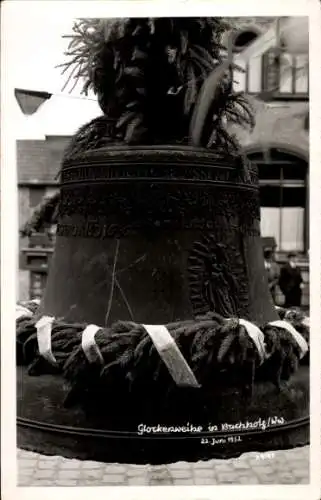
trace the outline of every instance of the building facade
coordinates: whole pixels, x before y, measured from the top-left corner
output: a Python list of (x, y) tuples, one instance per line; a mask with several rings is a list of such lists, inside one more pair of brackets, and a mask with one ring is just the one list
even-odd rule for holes
[(258, 165), (260, 181), (261, 207), (261, 231), (263, 236), (275, 238), (279, 252), (297, 251), (305, 255), (309, 248), (309, 134), (308, 127), (309, 105), (309, 57), (307, 53), (292, 54), (279, 51), (280, 37), (277, 24), (269, 19), (252, 18), (245, 21), (238, 21), (232, 34), (235, 46), (234, 60), (245, 72), (235, 72), (235, 89), (247, 92), (255, 110), (256, 125), (252, 133), (242, 130), (237, 131), (245, 152), (250, 159)]
[[(261, 231), (263, 237), (273, 238), (276, 244), (277, 258), (281, 263), (289, 251), (295, 251), (300, 254), (303, 274), (306, 285), (304, 292), (304, 304), (308, 305), (308, 283), (309, 279), (308, 264), (309, 236), (309, 132), (308, 128), (309, 104), (308, 57), (306, 53), (288, 54), (284, 51), (280, 53), (280, 34), (278, 30), (278, 24), (274, 18), (256, 17), (252, 18), (234, 18), (232, 30), (227, 34), (226, 44), (232, 45), (234, 62), (243, 70), (234, 72), (235, 89), (247, 93), (255, 111), (256, 123), (254, 130), (248, 131), (235, 128), (235, 132), (240, 139), (244, 152), (258, 167), (260, 182), (261, 212)], [(74, 133), (75, 125), (68, 135), (68, 127), (64, 126), (64, 136), (53, 131), (38, 140), (18, 140), (17, 145), (17, 154), (19, 185), (19, 223), (21, 227), (44, 196), (54, 192), (57, 187), (56, 176), (59, 170), (62, 153), (70, 136)], [(20, 298), (25, 299), (34, 294), (33, 288), (40, 289), (44, 285), (46, 272), (35, 268), (32, 275), (27, 269), (20, 271)], [(23, 268), (28, 244), (27, 239), (21, 239), (20, 244)], [(78, 127), (98, 114), (94, 109), (93, 116), (79, 117)]]
[[(17, 140), (18, 189), (19, 217), (19, 227), (23, 226), (30, 218), (36, 207), (40, 204), (44, 197), (53, 195), (57, 190), (57, 175), (59, 171), (63, 152), (70, 137), (49, 137), (45, 139)], [(47, 272), (47, 261), (51, 253), (50, 249), (51, 243), (47, 238), (35, 238), (30, 241), (28, 237), (20, 237), (19, 242), (20, 259), (19, 282), (19, 299), (24, 300), (41, 295), (45, 283)], [(30, 252), (30, 242), (33, 250)]]

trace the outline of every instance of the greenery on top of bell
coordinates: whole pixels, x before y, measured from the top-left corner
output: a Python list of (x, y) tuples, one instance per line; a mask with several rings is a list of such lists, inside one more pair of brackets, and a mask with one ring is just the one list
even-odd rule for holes
[(93, 90), (104, 114), (83, 127), (72, 142), (72, 151), (80, 152), (105, 145), (103, 138), (108, 136), (108, 142), (131, 144), (188, 144), (222, 150), (226, 154), (240, 154), (238, 140), (227, 130), (230, 123), (253, 127), (254, 119), (251, 107), (244, 94), (233, 90), (233, 68), (231, 54), (226, 58), (226, 50), (221, 44), (222, 35), (230, 28), (223, 18), (181, 18), (82, 19), (75, 22), (72, 35), (65, 35), (71, 39), (66, 54), (68, 61), (60, 65), (68, 75), (65, 88), (74, 80), (74, 87), (80, 79), (84, 80), (83, 93)]

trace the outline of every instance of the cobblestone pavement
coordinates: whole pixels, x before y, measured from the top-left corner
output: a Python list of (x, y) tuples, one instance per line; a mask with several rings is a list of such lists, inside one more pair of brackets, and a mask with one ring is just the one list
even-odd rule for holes
[(153, 466), (118, 464), (113, 464), (65, 459), (58, 456), (49, 457), (26, 451), (18, 450), (18, 486), (107, 486), (134, 485), (138, 486), (155, 485), (203, 485), (226, 484), (309, 484), (309, 446), (291, 450), (260, 453), (247, 453), (236, 459), (226, 460), (213, 460), (195, 463), (179, 462), (167, 465)]

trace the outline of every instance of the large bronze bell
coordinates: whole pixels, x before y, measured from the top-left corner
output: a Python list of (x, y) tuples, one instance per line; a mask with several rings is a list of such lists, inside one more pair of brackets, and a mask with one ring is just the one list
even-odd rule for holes
[[(223, 316), (247, 319), (261, 326), (278, 318), (266, 282), (260, 233), (260, 217), (257, 173), (254, 166), (232, 157), (224, 157), (210, 151), (181, 146), (132, 147), (113, 147), (89, 151), (64, 163), (62, 173), (60, 210), (56, 244), (41, 312), (70, 324), (92, 323), (99, 326), (111, 326), (116, 320), (129, 320), (138, 323), (163, 325), (174, 321), (189, 320), (213, 311)], [(289, 389), (279, 393), (271, 383), (257, 382), (251, 402), (243, 398), (241, 378), (238, 386), (222, 387), (218, 384), (208, 396), (201, 389), (181, 388), (175, 392), (175, 412), (181, 403), (190, 412), (179, 416), (170, 409), (168, 415), (162, 407), (162, 400), (157, 401), (164, 414), (152, 415), (154, 420), (166, 416), (168, 421), (196, 424), (200, 420), (204, 426), (239, 420), (243, 422), (266, 422), (272, 416), (277, 423), (267, 432), (260, 428), (239, 437), (216, 435), (223, 445), (204, 446), (213, 439), (213, 435), (195, 438), (150, 439), (148, 435), (138, 436), (134, 415), (136, 404), (129, 396), (122, 398), (122, 389), (113, 381), (113, 392), (105, 394), (104, 384), (92, 385), (85, 408), (65, 407), (66, 389), (64, 380), (60, 375), (27, 377), (24, 368), (18, 369), (18, 443), (25, 449), (75, 458), (140, 463), (166, 463), (178, 460), (194, 461), (199, 459), (236, 457), (247, 451), (289, 448), (308, 442), (308, 369), (303, 366), (291, 380)], [(209, 417), (203, 422), (203, 404), (210, 404)], [(144, 413), (142, 425), (150, 422), (151, 415)], [(147, 399), (151, 396), (147, 389), (141, 388)], [(95, 397), (96, 389), (101, 396)]]
[[(181, 107), (181, 95), (169, 92), (166, 85), (154, 94), (155, 107), (147, 110), (146, 127), (120, 139), (108, 112), (78, 132), (62, 165), (57, 238), (44, 297), (38, 313), (56, 322), (56, 329), (64, 334), (58, 340), (61, 366), (48, 367), (37, 377), (26, 377), (26, 366), (18, 366), (18, 442), (21, 447), (44, 453), (111, 462), (166, 463), (182, 460), (193, 461), (214, 457), (231, 458), (248, 451), (260, 451), (298, 446), (309, 441), (308, 368), (299, 366), (284, 392), (269, 379), (256, 379), (258, 352), (264, 351), (258, 365), (263, 366), (267, 356), (263, 339), (257, 351), (247, 335), (243, 336), (254, 357), (240, 353), (242, 369), (238, 367), (233, 353), (227, 365), (221, 364), (221, 352), (235, 341), (240, 323), (233, 317), (255, 323), (261, 328), (278, 317), (270, 293), (265, 273), (260, 232), (260, 207), (257, 169), (220, 142), (213, 146), (212, 133), (215, 105), (222, 97), (222, 80), (231, 69), (229, 60), (210, 72), (194, 98), (192, 116), (174, 113)], [(148, 336), (150, 329), (185, 321), (183, 333), (167, 337), (167, 343), (183, 349), (191, 319), (197, 321), (198, 334), (193, 346), (205, 355), (197, 365), (189, 347), (188, 354), (194, 365), (193, 377), (200, 375), (202, 383), (178, 384), (171, 378), (164, 361)], [(205, 426), (201, 435), (140, 436), (138, 422), (144, 425), (171, 423)], [(93, 362), (85, 355), (83, 336), (89, 325), (96, 331), (105, 354)], [(220, 330), (209, 327), (213, 342), (209, 348), (205, 341), (209, 338), (199, 325), (209, 317), (208, 313), (217, 313), (221, 322)], [(255, 422), (256, 428), (236, 433), (224, 430), (226, 424)], [(38, 355), (37, 346), (33, 350), (29, 336), (31, 328), (26, 328), (27, 341), (33, 362)], [(146, 68), (145, 76), (156, 72), (161, 78), (158, 61)], [(103, 87), (102, 95), (114, 110), (113, 95)], [(223, 346), (213, 362), (214, 343), (221, 338)], [(206, 446), (213, 431), (221, 441), (215, 446)], [(117, 348), (126, 338), (126, 356)], [(206, 364), (207, 376), (202, 376), (202, 364)], [(286, 354), (280, 344), (277, 354)], [(107, 64), (108, 76), (114, 66)], [(44, 359), (40, 353), (37, 367)], [(131, 330), (124, 335), (124, 325)], [(115, 340), (116, 350), (109, 349)], [(142, 343), (150, 350), (142, 351)], [(253, 392), (243, 390), (249, 385)], [(274, 336), (275, 346), (280, 337)], [(155, 62), (151, 53), (149, 62)]]
[(61, 197), (56, 245), (42, 307), (44, 313), (70, 321), (83, 321), (108, 326), (118, 319), (157, 324), (188, 319), (213, 311), (227, 317), (242, 317), (261, 324), (277, 318), (266, 282), (260, 236), (260, 217), (257, 169), (233, 157), (226, 157), (211, 151), (178, 146), (136, 147), (123, 147), (119, 146), (88, 152), (64, 163), (61, 176)]

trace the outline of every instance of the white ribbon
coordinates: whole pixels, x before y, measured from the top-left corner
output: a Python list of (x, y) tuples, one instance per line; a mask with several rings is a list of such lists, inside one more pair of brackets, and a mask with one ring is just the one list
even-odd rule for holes
[(240, 318), (239, 323), (240, 325), (244, 326), (249, 336), (253, 341), (256, 347), (259, 354), (261, 365), (266, 358), (266, 354), (264, 340), (264, 335), (263, 333), (257, 326), (250, 322), (246, 320)]
[(43, 357), (52, 364), (56, 364), (56, 360), (52, 352), (51, 345), (51, 340), (52, 324), (55, 318), (48, 316), (43, 316), (36, 324), (35, 326), (37, 330), (37, 337), (39, 353)]
[(33, 313), (27, 308), (21, 305), (16, 305), (16, 320), (17, 320), (24, 316), (27, 317), (32, 317), (33, 315)]
[(269, 324), (269, 325), (284, 329), (288, 331), (293, 337), (299, 346), (301, 351), (300, 358), (302, 359), (305, 354), (307, 353), (308, 349), (308, 345), (306, 341), (302, 335), (287, 321), (278, 320), (270, 323)]
[(103, 364), (103, 358), (98, 346), (96, 343), (95, 338), (96, 333), (102, 328), (92, 324), (86, 327), (82, 333), (82, 348), (85, 355), (87, 359), (90, 363), (96, 362), (98, 360)]
[(175, 382), (178, 386), (200, 387), (200, 385), (197, 381), (194, 374), (191, 369), (170, 333), (164, 325), (144, 325), (143, 326), (147, 332), (151, 339), (161, 358), (165, 364), (170, 374)]

